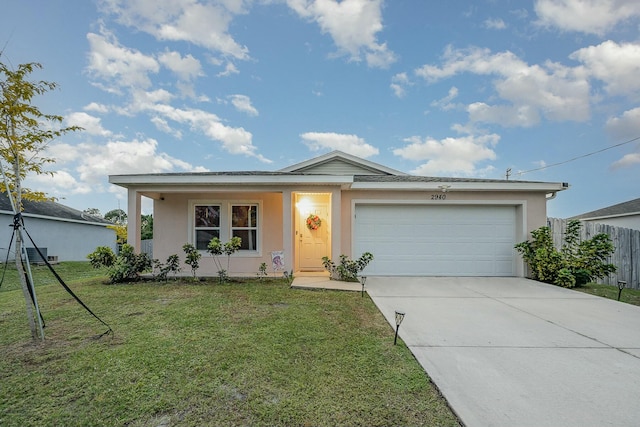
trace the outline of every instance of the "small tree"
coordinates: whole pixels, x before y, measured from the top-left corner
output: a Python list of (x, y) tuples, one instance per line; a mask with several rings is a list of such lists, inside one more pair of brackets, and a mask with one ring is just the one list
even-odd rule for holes
[[(224, 244), (221, 243), (220, 239), (216, 237), (212, 238), (207, 247), (207, 251), (213, 256), (215, 264), (218, 268), (218, 274), (220, 282), (225, 282), (228, 278), (228, 273), (230, 262), (230, 256), (241, 248), (242, 241), (240, 237), (234, 236), (229, 241)], [(219, 257), (226, 254), (227, 258), (227, 268), (223, 269), (222, 263)]]
[(196, 273), (199, 266), (199, 261), (201, 257), (201, 253), (191, 244), (187, 243), (188, 244), (184, 244), (182, 248), (186, 255), (185, 263), (191, 267), (191, 271), (194, 279), (198, 278), (197, 277)]
[[(22, 180), (29, 174), (54, 174), (45, 170), (45, 165), (56, 160), (40, 155), (51, 141), (69, 132), (80, 130), (78, 126), (59, 127), (63, 120), (62, 116), (42, 113), (39, 108), (32, 104), (34, 98), (57, 88), (57, 84), (43, 80), (35, 81), (29, 80), (31, 73), (43, 67), (38, 63), (20, 64), (15, 71), (0, 62), (0, 161), (4, 179), (0, 184), (0, 190), (11, 194), (14, 201), (14, 208), (17, 214), (22, 211), (22, 199), (38, 201), (50, 199), (44, 193), (22, 187)], [(21, 233), (16, 233), (15, 261), (27, 306), (27, 314), (33, 338), (37, 338), (36, 320), (31, 301), (30, 288), (22, 264), (22, 240)]]
[(550, 227), (542, 227), (532, 232), (532, 240), (518, 243), (515, 247), (529, 267), (531, 278), (544, 282), (570, 288), (583, 285), (590, 281), (605, 277), (616, 271), (616, 266), (605, 261), (613, 254), (615, 249), (608, 235), (602, 233), (584, 241), (580, 241), (581, 222), (577, 220), (568, 221), (561, 250), (557, 250), (554, 246)]

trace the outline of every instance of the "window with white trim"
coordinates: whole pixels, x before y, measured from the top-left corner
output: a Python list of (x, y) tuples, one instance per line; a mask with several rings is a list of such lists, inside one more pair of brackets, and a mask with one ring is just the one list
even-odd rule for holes
[(257, 251), (258, 245), (257, 239), (258, 237), (258, 204), (231, 204), (231, 210), (230, 233), (231, 237), (240, 237), (242, 241), (241, 250), (252, 251)]
[(206, 250), (209, 242), (212, 238), (216, 237), (220, 238), (220, 213), (221, 209), (220, 205), (194, 205), (194, 217), (195, 247), (199, 250)]

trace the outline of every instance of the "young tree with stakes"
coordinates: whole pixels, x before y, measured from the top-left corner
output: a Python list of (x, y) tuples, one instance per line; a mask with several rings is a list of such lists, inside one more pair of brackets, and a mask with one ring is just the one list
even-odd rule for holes
[[(0, 62), (0, 168), (3, 174), (0, 190), (6, 192), (12, 203), (16, 218), (14, 226), (19, 227), (23, 199), (37, 201), (52, 199), (42, 192), (23, 187), (22, 180), (29, 174), (54, 174), (44, 169), (46, 164), (55, 162), (55, 159), (43, 156), (43, 151), (51, 141), (64, 134), (82, 129), (76, 126), (60, 127), (64, 117), (58, 115), (44, 114), (33, 103), (35, 97), (57, 88), (57, 83), (40, 80), (29, 80), (30, 76), (34, 71), (43, 68), (39, 63), (20, 64), (15, 70)], [(44, 339), (41, 324), (39, 329), (36, 328), (36, 321), (40, 322), (39, 313), (37, 319), (34, 310), (38, 311), (32, 280), (26, 274), (22, 263), (23, 257), (23, 241), (21, 231), (16, 228), (15, 261), (26, 302), (26, 309), (33, 339), (39, 336)]]

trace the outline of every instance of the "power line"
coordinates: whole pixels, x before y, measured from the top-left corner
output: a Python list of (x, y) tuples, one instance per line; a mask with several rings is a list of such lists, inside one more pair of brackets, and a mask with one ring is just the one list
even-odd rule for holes
[(517, 175), (522, 175), (526, 173), (537, 171), (564, 164), (583, 158), (590, 156), (624, 145), (635, 141), (640, 140), (640, 135), (630, 140), (620, 143), (592, 152), (579, 156), (560, 162), (525, 171), (519, 171)]

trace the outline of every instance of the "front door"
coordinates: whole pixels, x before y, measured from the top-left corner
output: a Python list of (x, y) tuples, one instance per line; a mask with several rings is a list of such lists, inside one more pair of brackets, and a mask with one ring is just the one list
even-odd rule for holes
[[(298, 249), (298, 262), (300, 271), (320, 271), (324, 270), (322, 263), (323, 256), (330, 256), (329, 249), (329, 232), (330, 228), (329, 219), (329, 206), (325, 203), (313, 203), (308, 206), (304, 213), (299, 211), (297, 225)], [(316, 228), (312, 223), (309, 227), (307, 220), (311, 214), (320, 219), (320, 225)]]

